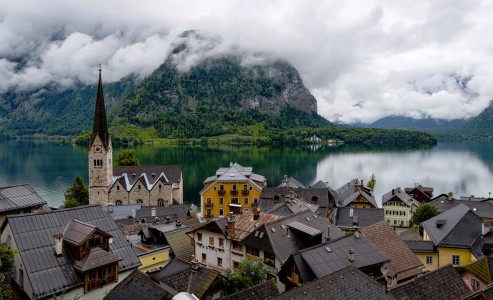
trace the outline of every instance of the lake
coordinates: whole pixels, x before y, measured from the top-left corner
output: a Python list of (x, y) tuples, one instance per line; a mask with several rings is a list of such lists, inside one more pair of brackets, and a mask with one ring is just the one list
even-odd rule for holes
[[(339, 147), (284, 147), (280, 148), (252, 146), (135, 146), (136, 154), (142, 165), (182, 164), (185, 202), (199, 204), (199, 193), (203, 180), (214, 174), (218, 167), (228, 166), (230, 162), (237, 162), (244, 166), (252, 166), (254, 172), (266, 176), (268, 186), (279, 185), (285, 174), (291, 176), (308, 185), (320, 180), (327, 182), (334, 190), (353, 178), (363, 179), (365, 184), (373, 173), (376, 177), (375, 198), (380, 205), (382, 195), (396, 187), (412, 187), (417, 183), (435, 188), (435, 195), (452, 192), (456, 197), (474, 195), (478, 197), (488, 197), (493, 190), (493, 142), (469, 142), (465, 143), (440, 143), (433, 148), (422, 150), (396, 149), (375, 149), (345, 146)], [(0, 186), (29, 183), (50, 206), (59, 206), (64, 200), (63, 192), (70, 186), (77, 175), (83, 176), (86, 185), (88, 181), (88, 168), (87, 147), (76, 146), (49, 142), (0, 140)], [(114, 157), (122, 149), (115, 147)]]

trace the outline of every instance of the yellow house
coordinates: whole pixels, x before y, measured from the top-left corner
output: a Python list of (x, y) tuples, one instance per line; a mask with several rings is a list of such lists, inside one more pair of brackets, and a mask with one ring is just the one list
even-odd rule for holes
[(200, 191), (201, 201), (201, 211), (204, 217), (209, 218), (216, 218), (226, 216), (231, 212), (239, 215), (242, 211), (249, 210), (258, 204), (262, 188), (266, 186), (266, 180), (264, 176), (253, 173), (251, 167), (244, 167), (236, 163), (231, 163), (229, 167), (224, 168), (220, 168), (216, 171), (216, 175), (208, 177), (204, 182), (204, 188)]
[(408, 242), (408, 245), (423, 263), (426, 270), (433, 270), (451, 264), (455, 267), (464, 267), (476, 261), (478, 257), (482, 256), (481, 249), (481, 238), (483, 234), (489, 232), (489, 228), (481, 222), (481, 218), (466, 206), (464, 204), (460, 204), (422, 223), (423, 229), (423, 241), (417, 242)]

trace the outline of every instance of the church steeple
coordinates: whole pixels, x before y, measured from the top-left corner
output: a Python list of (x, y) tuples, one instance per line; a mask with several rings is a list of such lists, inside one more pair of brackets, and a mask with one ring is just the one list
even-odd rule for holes
[(97, 95), (95, 111), (94, 118), (93, 130), (91, 139), (90, 144), (90, 148), (94, 142), (95, 138), (99, 135), (105, 149), (108, 150), (109, 140), (110, 139), (108, 131), (106, 116), (103, 89), (102, 85), (101, 68), (100, 64), (99, 71), (99, 78)]

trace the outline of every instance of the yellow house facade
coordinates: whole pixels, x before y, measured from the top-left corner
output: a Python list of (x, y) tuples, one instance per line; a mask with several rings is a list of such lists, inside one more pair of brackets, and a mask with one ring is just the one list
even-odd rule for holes
[(200, 191), (201, 201), (201, 211), (204, 217), (209, 218), (217, 218), (227, 216), (230, 212), (238, 214), (246, 210), (250, 210), (258, 204), (262, 188), (266, 186), (266, 181), (264, 176), (253, 173), (251, 167), (244, 167), (236, 163), (227, 168), (221, 168), (216, 171), (216, 175), (208, 178), (204, 181), (204, 188)]

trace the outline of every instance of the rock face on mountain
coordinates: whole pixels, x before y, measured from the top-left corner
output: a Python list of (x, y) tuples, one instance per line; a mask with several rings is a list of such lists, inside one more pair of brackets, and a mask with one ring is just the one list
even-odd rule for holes
[(465, 124), (455, 131), (454, 133), (468, 136), (485, 137), (491, 138), (493, 135), (493, 102), (492, 100), (487, 108), (486, 108), (477, 116), (468, 120)]

